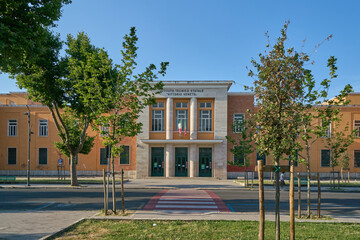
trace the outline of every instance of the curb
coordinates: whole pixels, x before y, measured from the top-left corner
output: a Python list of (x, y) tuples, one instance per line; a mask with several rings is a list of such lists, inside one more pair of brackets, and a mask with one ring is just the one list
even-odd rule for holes
[(53, 237), (57, 235), (65, 232), (74, 226), (83, 222), (88, 219), (91, 219), (89, 218), (81, 218), (70, 225), (54, 233), (48, 235), (41, 238), (39, 239), (42, 240), (48, 240), (53, 238)]

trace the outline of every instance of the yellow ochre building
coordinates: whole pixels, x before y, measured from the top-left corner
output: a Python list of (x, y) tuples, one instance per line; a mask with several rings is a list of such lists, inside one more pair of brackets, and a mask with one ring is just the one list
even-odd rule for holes
[[(222, 179), (235, 178), (244, 174), (245, 168), (229, 165), (228, 161), (234, 161), (234, 156), (229, 150), (233, 146), (226, 140), (226, 136), (234, 136), (232, 125), (236, 120), (247, 119), (246, 113), (247, 109), (254, 110), (254, 94), (246, 92), (228, 92), (233, 81), (164, 81), (164, 90), (156, 96), (157, 103), (146, 108), (138, 119), (143, 125), (142, 133), (133, 138), (125, 138), (121, 143), (124, 147), (124, 152), (116, 159), (115, 170), (124, 169), (126, 177), (133, 178), (162, 177), (210, 177)], [(54, 142), (59, 140), (56, 129), (49, 111), (45, 106), (27, 99), (27, 94), (22, 92), (12, 92), (7, 94), (0, 94), (0, 175), (25, 176), (27, 168), (28, 140), (28, 116), (24, 114), (30, 110), (30, 121), (32, 134), (30, 145), (30, 167), (32, 176), (57, 176), (58, 159), (63, 159), (66, 174), (69, 175), (69, 160), (54, 147)], [(89, 135), (96, 136), (94, 146), (89, 155), (79, 155), (77, 169), (78, 176), (94, 176), (102, 174), (102, 170), (107, 168), (107, 161), (101, 137), (98, 133), (89, 130)], [(319, 172), (324, 176), (328, 176), (331, 170), (328, 152), (319, 138), (311, 149), (311, 163), (310, 167), (312, 172)], [(341, 111), (343, 115), (343, 127), (348, 122), (351, 129), (360, 128), (360, 93), (354, 93), (347, 96), (351, 101), (350, 105), (341, 107)], [(348, 149), (351, 177), (360, 178), (360, 135)], [(271, 159), (264, 156), (258, 156), (255, 151), (251, 156), (251, 161), (249, 169), (254, 169), (257, 159), (263, 159), (267, 165), (272, 164)], [(305, 165), (299, 164), (294, 168), (298, 172), (305, 172)], [(281, 165), (289, 164), (286, 160)]]

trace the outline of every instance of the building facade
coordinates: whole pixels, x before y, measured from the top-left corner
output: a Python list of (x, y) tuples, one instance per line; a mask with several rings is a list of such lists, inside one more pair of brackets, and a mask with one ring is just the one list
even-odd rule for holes
[[(227, 141), (226, 136), (236, 136), (236, 130), (232, 126), (235, 121), (248, 118), (247, 111), (256, 112), (253, 93), (228, 92), (233, 81), (165, 81), (163, 91), (156, 95), (156, 103), (144, 109), (138, 120), (143, 124), (142, 132), (133, 138), (125, 137), (121, 143), (124, 150), (120, 156), (115, 159), (115, 171), (125, 170), (126, 177), (133, 178), (162, 177), (209, 177), (222, 179), (233, 178), (243, 175), (245, 170), (254, 170), (257, 160), (262, 159), (266, 165), (272, 165), (271, 156), (259, 156), (255, 151), (250, 155), (251, 161), (249, 167), (234, 166), (227, 163), (236, 161), (241, 164), (243, 160), (234, 158), (230, 150), (233, 146)], [(28, 116), (24, 114), (30, 110), (30, 122), (32, 134), (30, 144), (30, 163), (31, 175), (42, 176), (57, 176), (59, 166), (63, 166), (68, 176), (70, 171), (69, 160), (54, 147), (54, 142), (59, 141), (59, 137), (49, 110), (40, 104), (26, 99), (26, 93), (0, 94), (0, 175), (11, 175), (22, 176), (26, 175), (28, 152)], [(103, 169), (107, 169), (107, 161), (101, 135), (89, 129), (88, 134), (95, 137), (94, 147), (88, 155), (79, 154), (77, 165), (78, 176), (88, 176), (101, 175)], [(326, 176), (331, 171), (328, 151), (324, 146), (322, 139), (318, 139), (311, 149), (311, 161), (310, 168), (312, 172), (320, 172)], [(340, 108), (343, 115), (342, 127), (349, 123), (350, 130), (360, 127), (360, 94), (350, 94), (351, 105)], [(350, 159), (349, 166), (352, 177), (360, 178), (360, 133), (348, 150)], [(297, 163), (295, 168), (296, 172), (305, 172), (305, 164)], [(281, 165), (288, 165), (288, 160), (282, 160)]]

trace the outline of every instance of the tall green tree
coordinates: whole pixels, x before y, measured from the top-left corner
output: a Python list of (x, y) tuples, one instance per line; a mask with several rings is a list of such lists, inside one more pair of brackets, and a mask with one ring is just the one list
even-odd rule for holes
[[(267, 49), (264, 54), (259, 53), (259, 61), (252, 60), (252, 65), (257, 70), (255, 74), (251, 69), (248, 75), (255, 79), (253, 88), (250, 88), (254, 91), (258, 111), (252, 115), (254, 122), (259, 126), (258, 131), (254, 135), (255, 142), (260, 155), (267, 154), (272, 154), (275, 165), (279, 165), (280, 159), (284, 156), (292, 155), (295, 149), (301, 149), (301, 145), (297, 142), (301, 121), (302, 99), (304, 95), (304, 91), (303, 86), (307, 76), (308, 71), (304, 68), (304, 64), (309, 60), (306, 54), (297, 52), (292, 48), (286, 48), (285, 43), (287, 39), (287, 34), (288, 22), (281, 31), (281, 35), (273, 46), (267, 45)], [(275, 209), (276, 239), (280, 239), (280, 218), (279, 209), (280, 197), (279, 172), (275, 172), (276, 188), (276, 202)]]
[[(335, 167), (339, 166), (342, 154), (346, 152), (348, 147), (353, 143), (357, 133), (357, 129), (350, 131), (348, 122), (343, 129), (341, 126), (343, 125), (342, 120), (341, 106), (348, 105), (350, 101), (346, 100), (346, 96), (352, 91), (352, 87), (348, 84), (336, 97), (327, 101), (325, 105), (317, 109), (318, 114), (321, 121), (322, 132), (324, 133), (322, 137), (325, 146), (324, 147), (330, 151), (330, 167), (334, 173)], [(335, 179), (333, 179), (333, 180), (335, 184)]]
[[(92, 90), (99, 86), (104, 86), (103, 82), (107, 81), (111, 76), (113, 67), (112, 62), (107, 53), (103, 50), (92, 45), (87, 35), (80, 32), (76, 38), (70, 35), (68, 36), (66, 54), (64, 58), (59, 58), (59, 51), (61, 48), (61, 43), (56, 35), (50, 38), (46, 54), (40, 55), (34, 63), (30, 63), (20, 71), (22, 72), (16, 75), (19, 86), (26, 89), (33, 100), (40, 102), (48, 107), (52, 115), (61, 140), (56, 146), (66, 154), (70, 156), (71, 185), (74, 186), (78, 185), (76, 170), (76, 160), (79, 153), (84, 152), (89, 152), (83, 150), (87, 140), (92, 140), (87, 137), (86, 133), (90, 126), (102, 113), (99, 104), (98, 94)], [(65, 114), (61, 109), (67, 108)]]
[(46, 45), (47, 40), (51, 34), (50, 28), (55, 26), (54, 22), (58, 20), (61, 16), (61, 10), (62, 6), (69, 4), (72, 0), (47, 0), (43, 1), (37, 0), (3, 0), (0, 6), (0, 71), (15, 74), (22, 70), (22, 65), (34, 61), (47, 50)]
[[(314, 143), (324, 135), (325, 129), (321, 127), (318, 123), (319, 115), (316, 110), (321, 106), (321, 104), (327, 101), (329, 87), (332, 80), (336, 77), (334, 69), (336, 68), (336, 60), (333, 56), (328, 59), (328, 66), (330, 70), (330, 79), (326, 78), (320, 84), (320, 88), (317, 88), (315, 80), (310, 70), (307, 70), (306, 78), (304, 84), (304, 92), (305, 94), (302, 100), (302, 107), (301, 126), (299, 130), (299, 136), (301, 140), (301, 144), (305, 151), (305, 155), (298, 151), (300, 156), (305, 161), (301, 161), (306, 165), (307, 183), (307, 217), (310, 217), (310, 194), (311, 190), (310, 185), (311, 176), (310, 161), (310, 150)], [(331, 34), (330, 36), (325, 40), (329, 40), (331, 38)]]
[[(141, 132), (142, 123), (137, 121), (139, 115), (146, 106), (155, 103), (155, 94), (160, 92), (163, 86), (162, 82), (154, 82), (159, 75), (164, 76), (169, 62), (161, 62), (159, 72), (154, 64), (150, 64), (143, 72), (135, 74), (137, 53), (138, 48), (136, 44), (138, 40), (136, 33), (135, 27), (131, 27), (129, 35), (124, 35), (123, 49), (121, 50), (122, 60), (120, 64), (116, 65), (111, 74), (111, 78), (107, 79), (91, 91), (96, 92), (97, 98), (100, 102), (99, 106), (105, 114), (98, 118), (96, 122), (98, 126), (105, 126), (105, 131), (101, 131), (103, 138), (103, 142), (105, 146), (110, 146), (111, 152), (111, 163), (113, 175), (115, 171), (114, 166), (114, 158), (120, 155), (123, 150), (120, 144), (123, 137), (133, 137)], [(113, 211), (116, 211), (115, 204)]]

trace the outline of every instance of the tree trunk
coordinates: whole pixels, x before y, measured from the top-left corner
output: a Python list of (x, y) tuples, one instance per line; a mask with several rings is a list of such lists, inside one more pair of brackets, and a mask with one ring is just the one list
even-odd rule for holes
[(290, 181), (289, 185), (290, 187), (289, 191), (290, 209), (289, 208), (290, 214), (290, 240), (294, 240), (295, 238), (295, 226), (294, 207), (294, 162), (295, 161), (291, 160), (290, 173)]
[[(280, 187), (279, 180), (280, 174), (278, 170), (275, 174), (276, 188), (276, 200), (275, 198), (276, 203), (275, 210), (275, 220), (276, 240), (280, 240)], [(277, 164), (275, 165), (279, 165), (279, 158), (277, 158), (275, 163)]]
[(71, 168), (70, 166), (71, 182), (71, 186), (79, 186), (76, 172), (76, 160), (77, 154), (72, 154), (71, 152), (70, 158), (70, 162)]

